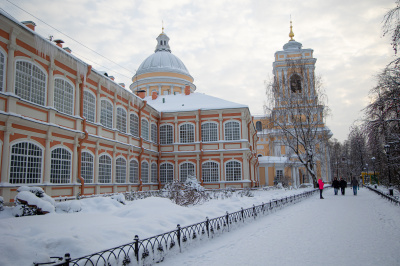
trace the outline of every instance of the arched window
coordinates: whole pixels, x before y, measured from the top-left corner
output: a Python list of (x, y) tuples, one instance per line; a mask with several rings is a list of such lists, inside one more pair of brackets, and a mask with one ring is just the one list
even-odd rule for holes
[(201, 125), (201, 137), (203, 142), (219, 141), (218, 140), (218, 125), (215, 123), (210, 122), (206, 122)]
[(153, 183), (157, 183), (158, 181), (158, 172), (157, 165), (156, 163), (152, 163), (151, 166), (151, 182)]
[(6, 57), (4, 53), (0, 50), (0, 91), (5, 91), (5, 77), (6, 61)]
[(120, 107), (118, 107), (117, 110), (117, 121), (116, 119), (117, 126), (116, 124), (117, 130), (119, 130), (121, 132), (126, 133), (126, 122), (127, 124), (126, 112), (124, 108)]
[(202, 164), (202, 176), (203, 182), (219, 182), (219, 165), (215, 162), (213, 162), (209, 161), (211, 162), (206, 162)]
[(225, 123), (225, 140), (231, 141), (232, 140), (240, 140), (240, 123), (236, 121), (232, 121)]
[(129, 179), (130, 183), (139, 183), (139, 177), (138, 166), (138, 162), (135, 160), (131, 160), (130, 163), (130, 168)]
[(111, 183), (112, 169), (112, 162), (111, 158), (107, 155), (103, 155), (99, 157), (99, 169), (98, 182), (101, 183)]
[(168, 183), (173, 182), (174, 176), (174, 169), (173, 164), (169, 163), (164, 163), (160, 165), (160, 182), (163, 183)]
[(237, 161), (230, 161), (226, 163), (226, 181), (238, 181), (242, 179), (242, 170), (241, 163)]
[(42, 170), (42, 149), (36, 145), (32, 143), (28, 142), (23, 142), (12, 145), (11, 149), (10, 176), (10, 183), (15, 184), (33, 184), (41, 182)]
[(157, 125), (153, 123), (151, 125), (151, 141), (155, 143), (157, 143)]
[(181, 182), (185, 182), (188, 176), (195, 176), (195, 167), (193, 163), (182, 163), (180, 166), (180, 180)]
[(194, 125), (192, 124), (184, 124), (179, 127), (180, 143), (193, 143), (194, 141)]
[(90, 153), (86, 152), (82, 152), (81, 157), (81, 175), (84, 180), (85, 184), (88, 183), (93, 183), (94, 169), (94, 159), (92, 155)]
[(55, 148), (51, 153), (51, 167), (50, 182), (56, 184), (61, 184), (70, 183), (71, 171), (71, 153), (67, 150), (64, 148)]
[(146, 161), (142, 162), (141, 167), (141, 175), (142, 183), (149, 183), (149, 165)]
[(121, 157), (116, 160), (116, 183), (126, 183), (126, 160), (123, 158)]
[(46, 74), (39, 67), (34, 64), (30, 62), (24, 61), (16, 61), (16, 66), (15, 93), (19, 96), (24, 99), (40, 105), (45, 105), (46, 91)]
[(67, 80), (59, 78), (55, 78), (54, 83), (54, 107), (59, 111), (68, 114), (72, 115), (73, 114), (74, 92), (74, 87)]
[(173, 142), (173, 126), (168, 124), (165, 124), (160, 126), (160, 144), (172, 144)]
[(113, 106), (109, 101), (105, 100), (101, 100), (101, 112), (100, 123), (104, 126), (108, 128), (112, 128), (113, 126)]
[(257, 121), (256, 124), (256, 130), (258, 131), (262, 131), (262, 125), (261, 121)]
[(142, 119), (141, 122), (141, 134), (143, 139), (148, 140), (149, 140), (149, 123), (146, 119)]
[(298, 92), (299, 94), (302, 90), (301, 77), (299, 75), (295, 74), (290, 77), (290, 87), (292, 92), (294, 93)]
[(90, 122), (95, 122), (95, 117), (96, 103), (96, 99), (94, 95), (88, 91), (84, 91), (83, 102), (83, 116)]
[(131, 134), (136, 137), (139, 137), (139, 120), (137, 115), (132, 113), (131, 115), (130, 113), (130, 134)]

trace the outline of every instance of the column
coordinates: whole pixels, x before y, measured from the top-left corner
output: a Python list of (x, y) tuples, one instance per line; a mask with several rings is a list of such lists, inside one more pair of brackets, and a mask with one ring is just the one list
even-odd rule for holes
[(7, 47), (8, 48), (7, 65), (7, 82), (6, 91), (11, 93), (15, 93), (14, 81), (15, 75), (15, 66), (14, 61), (15, 63), (14, 53), (17, 48), (16, 42), (16, 38), (19, 32), (15, 29), (12, 29), (11, 33), (10, 34), (10, 41)]
[(52, 134), (50, 128), (47, 132), (46, 137), (45, 147), (44, 162), (44, 182), (45, 184), (49, 184), (50, 183), (51, 165), (51, 136)]
[(54, 72), (55, 68), (54, 59), (53, 57), (50, 57), (49, 68), (48, 84), (47, 91), (47, 102), (49, 107), (54, 107)]
[(11, 127), (11, 123), (10, 125), (7, 121), (6, 128), (6, 130), (4, 132), (4, 138), (2, 156), (2, 160), (1, 179), (0, 178), (2, 184), (3, 183), (9, 182), (8, 177), (9, 179), (9, 173), (10, 155), (9, 157), (10, 149), (10, 145), (9, 140), (10, 142)]

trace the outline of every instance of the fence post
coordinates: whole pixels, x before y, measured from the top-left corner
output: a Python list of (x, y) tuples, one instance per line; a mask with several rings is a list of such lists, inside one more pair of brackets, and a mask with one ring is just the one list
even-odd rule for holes
[(177, 226), (177, 238), (180, 251), (181, 253), (181, 228), (179, 223)]
[(66, 253), (64, 256), (64, 263), (61, 265), (65, 266), (68, 266), (70, 261), (71, 261), (70, 253)]
[(256, 218), (257, 214), (256, 213), (256, 209), (254, 203), (253, 205), (253, 212), (254, 220)]
[(229, 233), (229, 214), (227, 210), (226, 215), (226, 222), (228, 230)]
[(134, 242), (135, 240), (135, 251), (134, 251), (137, 262), (139, 263), (139, 239), (138, 235), (135, 235)]
[(244, 210), (242, 206), (241, 211), (241, 212), (243, 223), (244, 221)]
[(206, 227), (208, 238), (209, 236), (209, 219), (210, 218), (206, 217)]

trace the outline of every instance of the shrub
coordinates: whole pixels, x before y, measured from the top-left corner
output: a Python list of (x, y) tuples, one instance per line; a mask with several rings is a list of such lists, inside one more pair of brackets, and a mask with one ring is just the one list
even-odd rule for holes
[(174, 182), (166, 184), (163, 189), (164, 195), (177, 205), (184, 206), (188, 206), (193, 205), (200, 204), (208, 200), (208, 197), (205, 191), (204, 187), (201, 186), (194, 176), (189, 176), (185, 182)]

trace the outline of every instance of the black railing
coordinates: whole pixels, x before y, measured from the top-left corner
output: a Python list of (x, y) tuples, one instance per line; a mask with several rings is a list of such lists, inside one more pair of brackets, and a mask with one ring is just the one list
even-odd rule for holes
[(384, 198), (388, 200), (396, 205), (400, 205), (400, 201), (399, 201), (398, 197), (391, 196), (387, 194), (386, 194), (383, 192), (370, 186), (364, 186), (367, 188), (372, 191), (373, 191), (378, 194)]
[(182, 252), (182, 249), (186, 247), (191, 243), (198, 241), (205, 238), (212, 238), (218, 235), (240, 226), (247, 221), (256, 219), (258, 216), (265, 215), (275, 210), (280, 209), (287, 205), (294, 204), (314, 194), (319, 189), (315, 189), (310, 191), (284, 198), (270, 201), (270, 202), (237, 211), (238, 212), (228, 213), (219, 217), (210, 219), (207, 217), (205, 221), (187, 226), (182, 227), (178, 224), (176, 230), (168, 232), (140, 240), (136, 234), (133, 242), (78, 258), (71, 259), (69, 253), (65, 254), (65, 258), (53, 257), (54, 262), (38, 263), (34, 263), (35, 266), (41, 265), (64, 266), (89, 266), (130, 265), (153, 265), (151, 264), (162, 262), (167, 254)]

